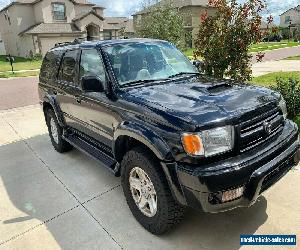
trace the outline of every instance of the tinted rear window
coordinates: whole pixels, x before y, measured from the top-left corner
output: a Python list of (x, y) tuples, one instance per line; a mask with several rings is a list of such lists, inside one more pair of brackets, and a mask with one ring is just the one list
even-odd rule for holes
[(42, 65), (40, 75), (40, 79), (46, 81), (51, 79), (55, 79), (57, 75), (59, 67), (62, 54), (62, 52), (60, 51), (49, 51), (45, 56)]
[(75, 85), (76, 83), (77, 85), (77, 79), (76, 81), (77, 76), (76, 74), (77, 72), (76, 68), (77, 70), (76, 64), (77, 66), (77, 61), (79, 50), (70, 50), (66, 52), (62, 61), (60, 70), (59, 74), (58, 79)]

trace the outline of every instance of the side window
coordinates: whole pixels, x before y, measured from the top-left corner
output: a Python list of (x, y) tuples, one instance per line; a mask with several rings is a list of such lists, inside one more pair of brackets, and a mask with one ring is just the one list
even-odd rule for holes
[(103, 83), (106, 80), (105, 69), (104, 65), (98, 53), (95, 49), (91, 49), (87, 50), (82, 50), (80, 66), (80, 79), (84, 76), (97, 76)]
[(72, 51), (67, 51), (64, 56), (61, 65), (59, 75), (59, 80), (65, 81), (73, 84), (76, 85), (78, 84), (76, 77), (77, 74), (76, 69), (76, 63), (78, 56), (78, 50), (70, 50)]
[(61, 52), (59, 51), (50, 51), (49, 53), (48, 51), (43, 60), (43, 61), (40, 72), (40, 76), (43, 81), (53, 80), (56, 78), (59, 67), (61, 56)]

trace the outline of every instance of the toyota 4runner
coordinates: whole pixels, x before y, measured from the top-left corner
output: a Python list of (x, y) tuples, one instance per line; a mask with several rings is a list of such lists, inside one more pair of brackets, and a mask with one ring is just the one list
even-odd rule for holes
[(286, 106), (283, 98), (277, 93), (268, 89), (246, 84), (240, 84), (227, 80), (218, 80), (204, 76), (184, 55), (171, 44), (164, 41), (145, 39), (130, 39), (128, 40), (101, 41), (59, 44), (47, 53), (42, 64), (39, 83), (39, 94), (50, 136), (54, 148), (61, 153), (68, 151), (74, 146), (97, 160), (116, 176), (121, 176), (121, 184), (129, 207), (137, 221), (151, 233), (162, 234), (182, 219), (185, 207), (188, 206), (208, 212), (219, 212), (252, 205), (262, 193), (284, 176), (298, 161), (296, 156), (299, 148), (298, 129), (294, 123), (286, 118)]

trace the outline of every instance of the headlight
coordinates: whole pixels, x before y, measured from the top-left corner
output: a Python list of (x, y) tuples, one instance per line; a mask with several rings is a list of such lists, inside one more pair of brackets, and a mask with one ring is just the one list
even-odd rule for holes
[(287, 113), (288, 115), (286, 103), (283, 97), (282, 96), (279, 103), (279, 107), (281, 108), (284, 118), (287, 118)]
[(184, 133), (182, 136), (182, 143), (187, 154), (194, 156), (206, 156), (206, 157), (215, 155), (229, 151), (233, 148), (234, 134), (234, 130), (232, 126), (226, 126), (218, 128), (209, 130), (205, 130), (198, 133)]

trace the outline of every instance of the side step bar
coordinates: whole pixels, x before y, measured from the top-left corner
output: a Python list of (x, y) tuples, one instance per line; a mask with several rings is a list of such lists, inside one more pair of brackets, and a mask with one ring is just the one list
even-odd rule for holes
[(116, 175), (119, 170), (119, 163), (113, 158), (107, 154), (97, 147), (93, 145), (83, 138), (79, 136), (75, 133), (64, 133), (63, 138), (73, 146), (84, 153), (90, 156), (96, 160), (99, 161), (106, 167)]

